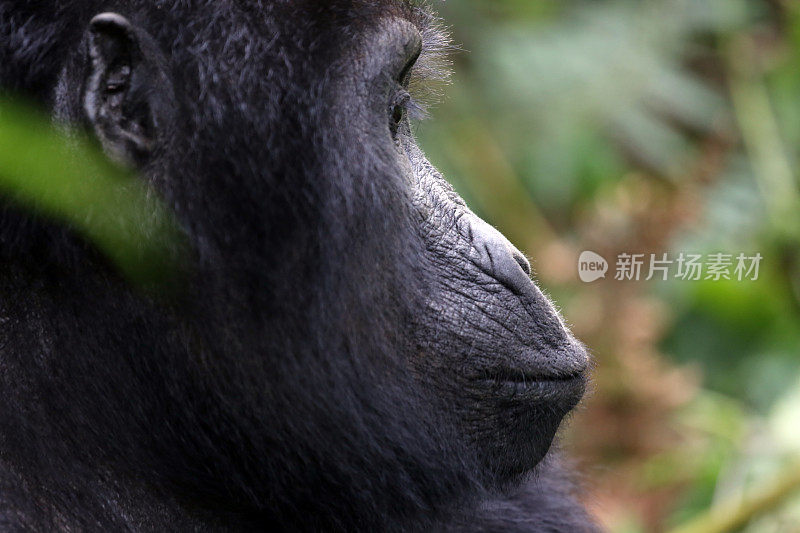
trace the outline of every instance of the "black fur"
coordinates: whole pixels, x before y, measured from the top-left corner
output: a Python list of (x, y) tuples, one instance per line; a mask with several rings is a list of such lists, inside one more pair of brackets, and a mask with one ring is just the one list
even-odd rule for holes
[(427, 8), (398, 1), (139, 0), (122, 2), (100, 0), (33, 2), (0, 0), (0, 87), (43, 102), (60, 122), (95, 131), (113, 156), (130, 152), (87, 115), (85, 94), (92, 90), (89, 21), (100, 12), (118, 12), (136, 28), (144, 64), (130, 79), (121, 113), (126, 121), (139, 120), (153, 146), (129, 159), (175, 214), (191, 243), (186, 289), (176, 299), (153, 298), (127, 282), (80, 234), (0, 199), (0, 525), (8, 531), (224, 530), (465, 531), (571, 531), (594, 530), (553, 458), (542, 461), (560, 421), (582, 395), (587, 364), (584, 350), (564, 327), (550, 303), (526, 277), (526, 262), (499, 234), (472, 214), (416, 148), (406, 120), (389, 128), (404, 89), (395, 81), (418, 32), (423, 51), (411, 74), (412, 88), (437, 75), (444, 39)]

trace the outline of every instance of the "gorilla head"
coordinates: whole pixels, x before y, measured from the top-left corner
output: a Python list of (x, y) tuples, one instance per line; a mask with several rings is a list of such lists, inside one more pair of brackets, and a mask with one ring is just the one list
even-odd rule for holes
[(0, 517), (30, 528), (66, 527), (139, 529), (276, 526), (287, 529), (416, 529), (480, 513), (481, 500), (504, 489), (542, 461), (561, 421), (583, 395), (588, 356), (531, 279), (529, 262), (500, 233), (472, 213), (416, 146), (407, 115), (418, 107), (408, 87), (422, 84), (444, 42), (428, 9), (405, 1), (112, 1), (51, 2), (42, 8), (1, 0), (0, 9), (0, 85), (46, 102), (59, 122), (91, 131), (110, 157), (130, 164), (174, 213), (190, 243), (186, 288), (176, 298), (159, 298), (133, 287), (77, 233), (3, 200), (0, 227), (2, 270), (0, 274), (0, 385), (6, 393), (0, 413)]

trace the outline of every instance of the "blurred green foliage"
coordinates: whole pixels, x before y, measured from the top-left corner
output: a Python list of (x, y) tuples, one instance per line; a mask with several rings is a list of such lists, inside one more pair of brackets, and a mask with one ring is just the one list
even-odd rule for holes
[(54, 127), (49, 119), (36, 109), (5, 96), (0, 102), (0, 191), (17, 204), (38, 215), (65, 223), (85, 236), (107, 256), (127, 278), (144, 286), (161, 285), (177, 281), (183, 238), (169, 211), (152, 195), (138, 177), (111, 162), (91, 143), (76, 133)]

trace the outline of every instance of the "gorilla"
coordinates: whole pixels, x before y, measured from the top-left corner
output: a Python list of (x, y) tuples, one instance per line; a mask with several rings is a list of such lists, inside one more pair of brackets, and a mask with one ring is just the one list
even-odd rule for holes
[(0, 524), (2, 531), (596, 531), (551, 445), (560, 424), (584, 394), (590, 364), (587, 353), (531, 278), (529, 261), (496, 230), (473, 213), (416, 146), (409, 120), (420, 110), (419, 92), (436, 70), (448, 43), (429, 7), (410, 0), (56, 0), (43, 2), (0, 0), (0, 85), (6, 98), (26, 98), (46, 107), (61, 129), (90, 134), (109, 157), (134, 169), (150, 193), (168, 206), (187, 241), (180, 290), (157, 292), (132, 283), (80, 230), (18, 203), (8, 191), (0, 192)]

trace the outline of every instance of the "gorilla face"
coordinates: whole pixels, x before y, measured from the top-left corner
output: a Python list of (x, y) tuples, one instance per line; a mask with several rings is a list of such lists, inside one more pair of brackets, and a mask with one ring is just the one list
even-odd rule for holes
[(584, 392), (588, 361), (584, 348), (570, 333), (551, 303), (530, 279), (531, 269), (527, 259), (502, 234), (474, 214), (438, 171), (430, 164), (414, 140), (407, 117), (397, 103), (408, 101), (408, 80), (425, 43), (417, 27), (405, 21), (389, 19), (380, 28), (378, 44), (372, 43), (374, 56), (383, 58), (381, 81), (386, 84), (372, 93), (390, 97), (371, 119), (376, 125), (388, 114), (390, 127), (377, 137), (395, 141), (395, 162), (404, 175), (413, 211), (413, 222), (424, 251), (425, 297), (410, 337), (415, 341), (409, 361), (418, 379), (440, 400), (442, 408), (458, 420), (458, 425), (494, 478), (505, 479), (529, 470), (543, 458), (564, 415), (574, 407)]
[[(296, 174), (302, 165), (319, 165), (319, 177), (337, 189), (341, 174), (362, 172), (370, 187), (381, 187), (395, 195), (383, 216), (388, 222), (403, 223), (405, 245), (415, 253), (418, 280), (406, 286), (415, 307), (405, 321), (406, 332), (389, 348), (403, 358), (438, 410), (455, 423), (466, 444), (476, 452), (490, 478), (502, 480), (531, 470), (544, 456), (563, 416), (579, 401), (584, 389), (587, 354), (566, 328), (550, 302), (531, 280), (529, 262), (506, 238), (472, 212), (425, 157), (414, 141), (407, 114), (413, 104), (408, 87), (426, 43), (418, 21), (387, 13), (354, 40), (340, 45), (339, 56), (326, 59), (327, 84), (317, 97), (321, 116), (310, 118), (304, 101), (285, 106), (278, 127), (297, 122), (302, 129), (291, 134), (311, 146), (318, 161), (301, 161), (278, 178)], [(117, 14), (104, 14), (94, 18), (90, 43), (91, 68), (84, 93), (84, 110), (110, 155), (149, 168), (155, 182), (161, 179), (181, 183), (190, 164), (160, 170), (158, 165), (174, 163), (169, 156), (160, 160), (151, 147), (181, 124), (172, 108), (189, 105), (166, 73), (170, 58), (158, 49), (148, 32)], [(343, 218), (375, 220), (363, 204), (353, 206), (354, 214), (331, 216), (336, 208), (293, 198), (283, 204), (258, 186), (259, 176), (244, 175), (240, 191), (220, 190), (213, 196), (205, 189), (198, 201), (204, 213), (189, 216), (200, 236), (206, 231), (211, 250), (229, 255), (222, 261), (236, 269), (226, 287), (245, 277), (230, 257), (249, 262), (285, 279), (294, 275), (273, 266), (253, 247), (252, 233), (237, 242), (230, 234), (218, 235), (219, 227), (230, 227), (231, 204), (271, 207), (272, 211), (308, 209), (341, 225)], [(277, 132), (242, 122), (227, 129), (252, 128), (254, 136), (246, 141), (229, 132), (226, 140), (215, 135), (216, 150), (251, 159), (253, 168), (274, 168), (276, 158), (264, 157), (257, 146), (260, 137), (265, 147)], [(288, 232), (297, 221), (292, 215), (277, 218), (271, 213), (242, 220), (242, 224), (261, 224), (267, 232)], [(217, 131), (231, 109), (222, 103), (204, 111), (196, 128)], [(247, 100), (272, 101), (263, 88), (283, 90), (265, 82), (252, 88)], [(198, 156), (210, 168), (221, 165), (214, 152)], [(285, 247), (287, 255), (298, 254), (295, 242), (269, 238)], [(223, 86), (211, 98), (223, 98), (237, 89)], [(146, 97), (146, 107), (124, 101), (138, 97)], [(241, 168), (222, 168), (216, 172), (241, 174)], [(379, 311), (358, 303), (367, 314)], [(236, 199), (245, 190), (252, 198)], [(290, 157), (302, 157), (302, 148)], [(278, 164), (288, 163), (285, 154)], [(331, 202), (330, 194), (320, 200)]]

